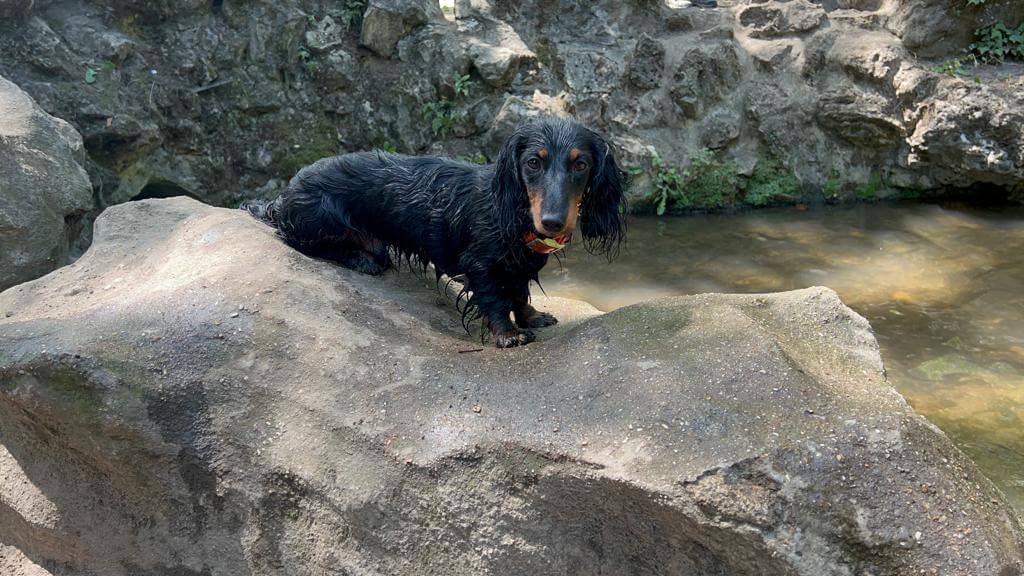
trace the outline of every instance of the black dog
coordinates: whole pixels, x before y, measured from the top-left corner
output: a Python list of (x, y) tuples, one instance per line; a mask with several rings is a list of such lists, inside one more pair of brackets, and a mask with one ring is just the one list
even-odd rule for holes
[(626, 175), (619, 169), (607, 142), (589, 129), (568, 120), (545, 120), (521, 127), (506, 141), (495, 164), (483, 166), (436, 157), (411, 157), (378, 151), (325, 158), (301, 170), (290, 182), (286, 191), (273, 202), (249, 202), (242, 206), (256, 217), (274, 226), (289, 244), (309, 255), (331, 259), (360, 272), (379, 275), (392, 265), (391, 254), (434, 266), (438, 277), (465, 275), (469, 297), (466, 309), (474, 317), (483, 317), (500, 348), (530, 343), (534, 337), (530, 329), (556, 324), (554, 316), (536, 311), (530, 304), (529, 282), (536, 280), (549, 255), (568, 243), (576, 227), (580, 229), (586, 249), (593, 253), (614, 254), (624, 237), (623, 204)]

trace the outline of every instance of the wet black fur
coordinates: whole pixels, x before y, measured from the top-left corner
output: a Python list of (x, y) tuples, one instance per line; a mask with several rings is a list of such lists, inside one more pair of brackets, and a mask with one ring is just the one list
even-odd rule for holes
[(256, 217), (274, 226), (288, 243), (308, 255), (330, 259), (361, 272), (377, 275), (392, 266), (392, 256), (423, 264), (432, 263), (438, 276), (465, 276), (470, 293), (463, 317), (483, 317), (497, 337), (504, 333), (526, 333), (518, 342), (498, 345), (517, 345), (533, 338), (509, 320), (510, 312), (529, 305), (529, 281), (536, 281), (549, 256), (530, 251), (521, 237), (533, 228), (527, 193), (520, 171), (523, 151), (528, 142), (542, 140), (557, 146), (588, 145), (594, 164), (583, 196), (577, 230), (587, 251), (614, 256), (624, 237), (623, 203), (626, 179), (604, 138), (571, 120), (546, 120), (522, 126), (507, 139), (495, 164), (479, 165), (433, 156), (413, 157), (376, 151), (325, 158), (299, 171), (282, 195), (272, 202), (250, 202), (242, 206)]

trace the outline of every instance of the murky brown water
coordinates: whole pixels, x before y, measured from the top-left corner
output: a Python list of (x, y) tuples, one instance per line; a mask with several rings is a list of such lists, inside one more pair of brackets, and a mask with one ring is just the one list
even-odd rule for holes
[(794, 209), (762, 211), (747, 214), (674, 218), (637, 218), (630, 222), (628, 249), (610, 265), (577, 249), (564, 258), (563, 268), (550, 264), (542, 279), (548, 294), (581, 298), (606, 311), (652, 297), (710, 292), (768, 292), (822, 285), (835, 289), (847, 304), (869, 319), (877, 334), (890, 379), (915, 408), (947, 432), (1007, 494), (1018, 510), (1024, 511), (1024, 209), (950, 209), (932, 205), (875, 205), (798, 211)]

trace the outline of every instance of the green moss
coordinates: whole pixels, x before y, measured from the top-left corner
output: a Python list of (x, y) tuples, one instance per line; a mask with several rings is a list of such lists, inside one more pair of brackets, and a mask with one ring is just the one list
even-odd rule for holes
[(303, 145), (285, 156), (277, 163), (279, 173), (284, 177), (289, 178), (295, 174), (304, 167), (309, 165), (320, 159), (337, 154), (338, 148), (337, 141), (332, 129), (331, 135), (323, 134), (316, 139)]
[(137, 14), (129, 14), (122, 17), (118, 20), (118, 27), (123, 34), (137, 38), (141, 38), (143, 34)]
[(487, 157), (483, 153), (479, 152), (472, 156), (463, 155), (455, 157), (457, 160), (480, 165), (484, 165), (488, 163)]
[(868, 182), (859, 188), (858, 188), (856, 193), (859, 198), (865, 200), (873, 200), (878, 198), (879, 193), (884, 186), (882, 175), (876, 172), (872, 174)]
[(822, 190), (823, 196), (828, 199), (833, 199), (838, 197), (842, 189), (842, 182), (838, 174), (833, 172), (823, 185)]
[(685, 192), (691, 199), (693, 206), (703, 209), (716, 209), (734, 205), (739, 191), (742, 187), (741, 177), (737, 173), (737, 166), (733, 160), (718, 161), (708, 149), (702, 149), (693, 154), (689, 168), (689, 180), (685, 186)]
[(799, 182), (794, 174), (776, 159), (772, 158), (764, 158), (758, 162), (747, 184), (744, 198), (744, 202), (750, 205), (759, 207), (783, 201), (794, 201), (799, 194)]

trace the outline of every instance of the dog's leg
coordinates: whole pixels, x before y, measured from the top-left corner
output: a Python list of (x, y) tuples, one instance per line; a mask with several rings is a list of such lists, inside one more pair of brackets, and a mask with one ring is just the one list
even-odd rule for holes
[(517, 285), (509, 291), (508, 295), (512, 303), (512, 311), (516, 324), (522, 328), (540, 328), (552, 326), (557, 323), (557, 319), (552, 315), (548, 313), (537, 311), (529, 302), (530, 297), (529, 290), (529, 281)]
[(471, 304), (479, 309), (486, 325), (492, 333), (495, 339), (495, 343), (498, 348), (508, 348), (527, 344), (535, 340), (533, 332), (527, 329), (520, 329), (510, 319), (513, 303), (502, 291), (495, 280), (488, 266), (476, 264), (466, 273), (469, 289), (472, 293)]

